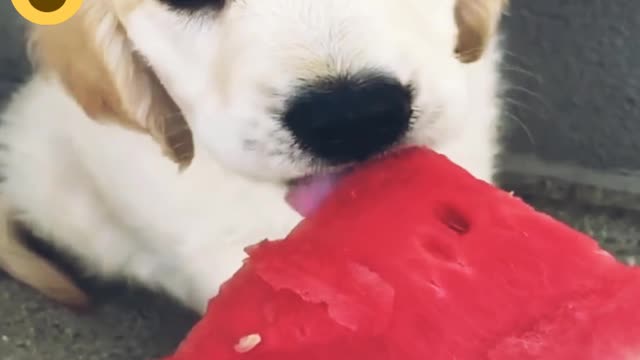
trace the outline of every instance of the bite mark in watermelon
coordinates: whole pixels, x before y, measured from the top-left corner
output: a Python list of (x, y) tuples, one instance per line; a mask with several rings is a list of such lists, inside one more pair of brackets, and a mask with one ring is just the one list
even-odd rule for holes
[(208, 311), (169, 360), (355, 360), (441, 360), (447, 359), (528, 360), (607, 360), (640, 358), (640, 314), (635, 305), (640, 296), (640, 275), (638, 269), (624, 265), (598, 246), (595, 240), (534, 209), (516, 197), (475, 178), (443, 156), (428, 150), (413, 148), (370, 162), (340, 180), (336, 188), (309, 217), (301, 222), (285, 240), (260, 242), (247, 250), (249, 256), (242, 268), (222, 287), (218, 296), (211, 300)]

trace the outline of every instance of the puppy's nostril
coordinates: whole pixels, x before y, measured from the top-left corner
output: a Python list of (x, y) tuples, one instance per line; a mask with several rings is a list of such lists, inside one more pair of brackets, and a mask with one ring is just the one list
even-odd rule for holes
[(412, 112), (412, 90), (393, 78), (380, 74), (364, 73), (350, 76), (324, 78), (302, 87), (296, 96), (288, 102), (286, 111), (282, 120), (286, 128), (292, 133), (297, 144), (301, 149), (329, 163), (336, 164), (361, 161), (386, 150), (403, 138), (409, 129)]

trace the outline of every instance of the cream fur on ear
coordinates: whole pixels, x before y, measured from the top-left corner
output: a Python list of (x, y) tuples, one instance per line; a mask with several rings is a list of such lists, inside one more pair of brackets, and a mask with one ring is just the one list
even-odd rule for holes
[(29, 54), (35, 66), (41, 71), (59, 78), (67, 90), (90, 117), (95, 120), (112, 122), (136, 131), (148, 132), (160, 145), (165, 154), (182, 167), (188, 166), (194, 155), (192, 134), (181, 112), (143, 58), (135, 52), (127, 37), (115, 11), (108, 2), (89, 2), (75, 16), (65, 23), (54, 26), (35, 26), (30, 29), (29, 40)]
[(492, 37), (496, 32), (502, 12), (508, 3), (508, 0), (457, 0), (455, 8), (455, 17), (459, 29), (457, 47), (455, 51), (461, 62), (468, 63), (475, 62), (482, 56)]

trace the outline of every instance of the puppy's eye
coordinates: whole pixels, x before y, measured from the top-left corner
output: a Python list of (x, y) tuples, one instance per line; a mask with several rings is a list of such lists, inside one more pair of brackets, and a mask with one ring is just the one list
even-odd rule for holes
[(159, 0), (162, 2), (177, 10), (195, 11), (200, 10), (209, 9), (213, 9), (217, 10), (222, 8), (225, 4), (226, 0)]

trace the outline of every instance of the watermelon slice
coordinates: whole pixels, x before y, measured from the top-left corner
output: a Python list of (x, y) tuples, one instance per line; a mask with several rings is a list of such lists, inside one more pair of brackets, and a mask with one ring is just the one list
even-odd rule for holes
[(426, 149), (405, 149), (369, 163), (340, 180), (328, 198), (284, 240), (262, 242), (250, 248), (245, 264), (211, 301), (206, 315), (168, 360), (444, 360), (509, 359), (580, 360), (640, 359), (640, 312), (635, 305), (640, 299), (640, 270), (618, 262), (589, 237), (533, 209), (518, 198), (476, 179), (443, 156)]

